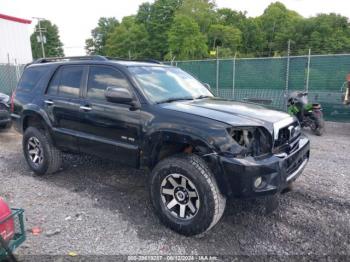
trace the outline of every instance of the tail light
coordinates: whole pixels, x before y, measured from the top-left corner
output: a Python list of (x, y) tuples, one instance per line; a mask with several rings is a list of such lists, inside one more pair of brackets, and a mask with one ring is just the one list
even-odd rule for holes
[(14, 111), (14, 102), (16, 93), (15, 89), (12, 93), (10, 103), (10, 109), (13, 114)]

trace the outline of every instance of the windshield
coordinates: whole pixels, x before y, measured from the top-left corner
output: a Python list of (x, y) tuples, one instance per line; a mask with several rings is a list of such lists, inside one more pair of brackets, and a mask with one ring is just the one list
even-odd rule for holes
[(190, 100), (204, 98), (213, 96), (209, 90), (195, 78), (178, 68), (166, 67), (148, 67), (150, 66), (143, 67), (130, 67), (129, 70), (134, 76), (149, 99), (153, 102), (158, 103), (175, 101), (180, 100)]

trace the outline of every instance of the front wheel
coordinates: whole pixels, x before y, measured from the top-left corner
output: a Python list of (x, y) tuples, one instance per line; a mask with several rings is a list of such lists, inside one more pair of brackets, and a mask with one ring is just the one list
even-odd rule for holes
[(195, 155), (187, 155), (183, 154), (167, 158), (161, 161), (154, 169), (151, 174), (150, 181), (150, 196), (155, 212), (163, 223), (174, 231), (187, 236), (202, 234), (210, 229), (219, 221), (223, 214), (226, 203), (225, 197), (221, 194), (213, 174), (202, 159)]

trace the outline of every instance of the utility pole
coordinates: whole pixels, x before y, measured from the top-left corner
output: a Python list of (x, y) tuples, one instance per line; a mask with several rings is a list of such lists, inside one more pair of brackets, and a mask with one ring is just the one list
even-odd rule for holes
[(218, 98), (219, 94), (219, 46), (217, 46), (216, 49), (216, 56), (217, 54), (216, 61), (216, 95)]
[(236, 69), (236, 61), (237, 53), (236, 51), (234, 57), (233, 61), (233, 65), (232, 80), (232, 99), (234, 99), (235, 93), (235, 85)]
[(37, 32), (39, 32), (40, 41), (41, 45), (42, 53), (42, 57), (45, 58), (45, 55), (44, 42), (46, 42), (46, 38), (44, 38), (43, 34), (41, 33), (46, 32), (46, 28), (42, 28), (41, 25), (41, 20), (45, 20), (44, 18), (34, 17), (32, 17), (32, 18), (37, 20), (38, 22), (38, 27)]
[(287, 110), (287, 104), (289, 92), (289, 77), (290, 61), (290, 54), (291, 44), (291, 40), (289, 40), (288, 43), (287, 60), (286, 75), (285, 92), (285, 106)]
[(310, 69), (311, 57), (311, 49), (309, 49), (308, 58), (307, 68), (307, 72), (306, 87), (306, 92), (308, 92), (309, 86)]

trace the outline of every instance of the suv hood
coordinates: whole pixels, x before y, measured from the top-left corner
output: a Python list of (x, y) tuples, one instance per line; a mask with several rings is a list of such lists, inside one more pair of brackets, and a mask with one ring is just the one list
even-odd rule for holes
[(206, 99), (189, 101), (181, 101), (163, 104), (160, 106), (166, 109), (173, 110), (208, 118), (222, 122), (234, 126), (263, 126), (272, 133), (277, 126), (280, 126), (287, 122), (292, 122), (293, 118), (286, 113), (278, 111), (267, 109), (264, 107), (254, 104), (219, 99), (211, 98)]

